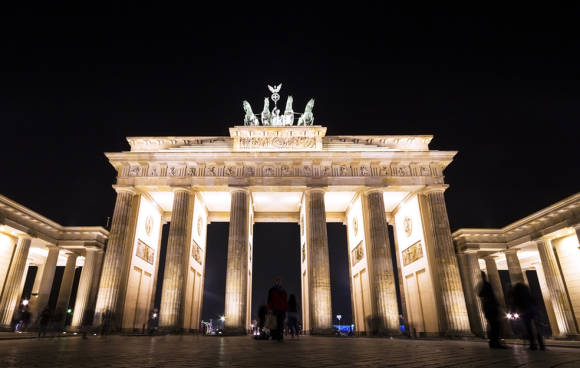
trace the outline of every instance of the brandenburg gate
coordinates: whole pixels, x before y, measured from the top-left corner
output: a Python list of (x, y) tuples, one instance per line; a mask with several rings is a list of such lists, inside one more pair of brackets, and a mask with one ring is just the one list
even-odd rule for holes
[[(129, 137), (130, 151), (105, 154), (117, 172), (117, 196), (108, 246), (105, 256), (95, 310), (96, 324), (111, 316), (117, 328), (124, 330), (141, 329), (152, 313), (160, 250), (161, 226), (170, 221), (158, 327), (167, 331), (199, 330), (204, 282), (206, 250), (206, 229), (209, 222), (229, 222), (225, 308), (225, 332), (242, 333), (250, 327), (253, 247), (253, 225), (257, 222), (290, 222), (299, 223), (303, 330), (323, 334), (332, 328), (331, 292), (327, 222), (340, 222), (347, 226), (349, 258), (350, 281), (354, 320), (357, 333), (399, 334), (399, 314), (394, 273), (399, 275), (402, 303), (410, 323), (423, 335), (470, 335), (470, 326), (444, 198), (445, 185), (443, 171), (457, 152), (429, 150), (430, 135), (403, 136), (327, 135), (327, 127), (314, 125), (313, 100), (309, 102), (304, 113), (294, 113), (290, 96), (282, 115), (276, 106), (271, 112), (267, 98), (261, 115), (254, 114), (249, 103), (244, 102), (244, 125), (230, 127), (228, 136), (184, 137)], [(393, 226), (398, 267), (393, 265), (388, 233), (388, 224)], [(279, 100), (278, 87), (272, 88), (274, 104)]]

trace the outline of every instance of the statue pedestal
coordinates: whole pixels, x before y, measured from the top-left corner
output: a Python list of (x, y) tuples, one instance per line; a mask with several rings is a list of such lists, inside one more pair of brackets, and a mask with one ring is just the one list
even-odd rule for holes
[(275, 151), (322, 151), (322, 139), (326, 133), (326, 127), (318, 126), (236, 126), (230, 129), (230, 135), (233, 139), (233, 150), (239, 152), (266, 151), (270, 152)]

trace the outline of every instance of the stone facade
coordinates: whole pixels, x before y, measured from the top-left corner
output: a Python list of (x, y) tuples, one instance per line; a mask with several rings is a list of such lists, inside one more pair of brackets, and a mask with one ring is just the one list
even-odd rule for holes
[[(578, 232), (580, 221), (580, 192), (555, 204), (500, 229), (460, 229), (452, 234), (459, 260), (469, 257), (471, 266), (471, 281), (464, 282), (464, 287), (470, 288), (464, 293), (469, 296), (477, 291), (478, 279), (472, 275), (484, 269), (505, 312), (509, 312), (509, 305), (505, 306), (504, 297), (510, 288), (500, 282), (498, 270), (508, 271), (511, 286), (522, 283), (533, 286), (527, 275), (535, 276), (539, 285), (538, 291), (541, 295), (553, 336), (577, 338), (580, 324), (580, 247)], [(479, 326), (485, 323), (483, 317), (479, 311), (478, 301), (475, 297), (466, 297), (470, 318), (474, 333), (479, 333)], [(470, 273), (467, 269), (462, 274), (464, 280), (470, 278)], [(472, 260), (481, 260), (480, 264)], [(510, 333), (509, 326), (505, 329)]]
[[(101, 227), (68, 227), (62, 226), (31, 210), (5, 197), (0, 195), (0, 329), (13, 330), (14, 322), (22, 310), (27, 309), (31, 314), (29, 329), (38, 328), (38, 318), (45, 308), (49, 308), (57, 321), (64, 327), (69, 307), (74, 306), (71, 329), (79, 329), (84, 315), (92, 316), (94, 312), (94, 301), (100, 273), (100, 262), (109, 232)], [(53, 306), (48, 305), (57, 265), (66, 267), (59, 287), (58, 298)], [(26, 276), (33, 267), (38, 267), (30, 300), (21, 300)], [(80, 284), (76, 294), (76, 300), (71, 300), (74, 276), (76, 267), (82, 267)]]

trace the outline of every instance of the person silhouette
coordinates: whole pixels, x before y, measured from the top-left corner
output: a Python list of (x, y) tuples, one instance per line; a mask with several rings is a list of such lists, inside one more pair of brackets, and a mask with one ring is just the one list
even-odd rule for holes
[(268, 307), (273, 313), (276, 319), (276, 328), (271, 333), (273, 340), (277, 340), (281, 342), (283, 339), (283, 331), (285, 315), (288, 309), (286, 292), (282, 287), (280, 278), (276, 278), (274, 281), (274, 284), (270, 289), (268, 293)]
[[(513, 288), (510, 294), (510, 303), (514, 311), (518, 313), (524, 325), (531, 350), (537, 350), (539, 344), (541, 350), (545, 350), (544, 340), (539, 325), (538, 318), (539, 316), (537, 303), (528, 286), (523, 283), (517, 283)], [(538, 343), (536, 345), (536, 338)]]
[(483, 275), (478, 294), (481, 300), (483, 309), (488, 325), (488, 329), (489, 344), (490, 348), (506, 349), (507, 347), (501, 343), (500, 338), (500, 311), (499, 304), (493, 290), (492, 286), (485, 275)]

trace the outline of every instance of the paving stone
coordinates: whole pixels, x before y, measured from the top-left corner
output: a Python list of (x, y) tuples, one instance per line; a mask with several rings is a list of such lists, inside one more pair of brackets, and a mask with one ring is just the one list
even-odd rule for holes
[(505, 367), (580, 367), (580, 349), (560, 347), (552, 347), (547, 351), (530, 351), (524, 346), (518, 345), (508, 350), (490, 350), (485, 342), (440, 340), (411, 340), (399, 339), (302, 337), (298, 340), (287, 340), (282, 343), (270, 341), (257, 341), (247, 337), (160, 336), (150, 337), (111, 336), (103, 337), (92, 336), (86, 340), (79, 338), (54, 338), (0, 341), (0, 368), (20, 367), (201, 367), (358, 367)]

